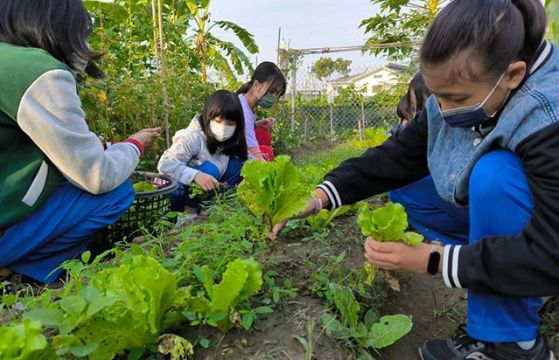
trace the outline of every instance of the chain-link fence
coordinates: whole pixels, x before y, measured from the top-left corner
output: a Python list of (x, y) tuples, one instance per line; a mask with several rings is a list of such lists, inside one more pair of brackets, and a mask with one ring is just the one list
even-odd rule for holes
[(284, 106), (281, 110), (278, 117), (284, 121), (289, 123), (290, 129), (304, 140), (335, 138), (356, 134), (362, 137), (364, 130), (369, 127), (378, 127), (389, 128), (399, 122), (394, 105), (388, 102), (384, 103), (368, 102), (362, 101), (349, 104), (306, 105), (300, 105), (295, 108), (295, 112), (288, 106)]
[(396, 108), (401, 97), (406, 90), (410, 77), (408, 67), (388, 62), (380, 62), (372, 66), (353, 69), (344, 74), (336, 74), (325, 79), (318, 79), (312, 68), (312, 59), (309, 65), (289, 71), (289, 79), (288, 90), (281, 108), (276, 116), (284, 126), (288, 126), (291, 133), (305, 141), (319, 138), (332, 140), (347, 136), (356, 134), (363, 138), (365, 128), (372, 127), (382, 127), (387, 129), (399, 123)]

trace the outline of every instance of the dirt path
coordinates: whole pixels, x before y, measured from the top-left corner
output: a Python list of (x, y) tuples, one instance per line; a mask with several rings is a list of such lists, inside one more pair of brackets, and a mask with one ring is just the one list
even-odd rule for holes
[(401, 292), (390, 294), (382, 314), (401, 313), (412, 315), (414, 326), (410, 334), (382, 352), (384, 360), (393, 360), (414, 359), (418, 358), (418, 347), (425, 339), (446, 338), (453, 335), (458, 325), (465, 322), (466, 293), (464, 290), (450, 289), (445, 286), (440, 276), (414, 275), (405, 277), (401, 284)]

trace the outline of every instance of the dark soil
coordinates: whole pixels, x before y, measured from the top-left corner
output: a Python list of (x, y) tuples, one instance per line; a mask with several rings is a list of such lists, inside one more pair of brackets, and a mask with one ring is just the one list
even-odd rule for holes
[[(247, 332), (243, 330), (234, 330), (224, 335), (213, 329), (195, 329), (185, 334), (188, 339), (195, 339), (199, 336), (210, 339), (210, 345), (208, 349), (197, 347), (194, 359), (296, 359), (307, 360), (309, 354), (295, 336), (299, 336), (312, 343), (312, 359), (327, 360), (344, 359), (355, 359), (354, 352), (342, 343), (329, 338), (323, 332), (318, 319), (323, 312), (328, 310), (328, 305), (324, 300), (316, 297), (310, 290), (312, 272), (308, 265), (309, 261), (315, 263), (327, 262), (331, 255), (337, 255), (345, 250), (346, 256), (342, 264), (342, 268), (359, 268), (363, 266), (363, 253), (361, 236), (356, 226), (354, 216), (338, 219), (335, 229), (322, 241), (298, 240), (297, 234), (279, 239), (268, 261), (274, 265), (268, 270), (276, 270), (282, 279), (290, 278), (299, 290), (297, 298), (284, 304), (271, 315), (256, 322), (253, 330)], [(430, 338), (448, 337), (453, 334), (458, 324), (464, 321), (465, 291), (447, 289), (440, 277), (399, 275), (401, 292), (390, 291), (381, 313), (386, 314), (402, 313), (412, 316), (414, 323), (412, 332), (392, 346), (384, 350), (380, 354), (370, 353), (376, 358), (391, 360), (416, 359), (418, 347), (423, 340)]]

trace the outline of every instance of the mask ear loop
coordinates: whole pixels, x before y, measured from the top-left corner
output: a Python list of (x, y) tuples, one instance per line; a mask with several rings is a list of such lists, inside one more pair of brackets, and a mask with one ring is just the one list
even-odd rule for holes
[(261, 83), (261, 82), (257, 80), (260, 87), (264, 87), (264, 91), (262, 94), (258, 94), (256, 95), (257, 101), (260, 101), (265, 96), (269, 89), (271, 85), (271, 82), (269, 81), (264, 82), (266, 83)]
[(480, 105), (480, 107), (483, 107), (489, 99), (492, 96), (499, 85), (504, 77), (506, 73), (506, 70), (500, 77), (499, 79), (491, 91), (486, 97)]
[[(453, 114), (466, 110), (472, 110), (482, 109), (491, 96), (492, 96), (504, 77), (506, 73), (506, 70), (500, 77), (499, 79), (493, 88), (482, 102), (474, 105), (466, 106), (458, 108), (447, 110), (443, 112), (441, 111), (444, 115), (449, 116), (447, 115)], [(440, 108), (440, 103), (439, 106)]]

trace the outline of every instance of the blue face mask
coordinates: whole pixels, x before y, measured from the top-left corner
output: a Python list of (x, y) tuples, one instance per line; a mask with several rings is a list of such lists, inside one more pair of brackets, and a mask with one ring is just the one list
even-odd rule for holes
[(483, 109), (483, 107), (490, 97), (491, 97), (506, 73), (503, 73), (495, 86), (482, 102), (474, 105), (442, 111), (441, 112), (443, 118), (451, 127), (470, 128), (484, 123), (492, 119), (495, 115), (488, 116)]
[(273, 106), (277, 101), (277, 96), (273, 95), (274, 94), (267, 93), (258, 103), (258, 105), (264, 108), (269, 108)]

